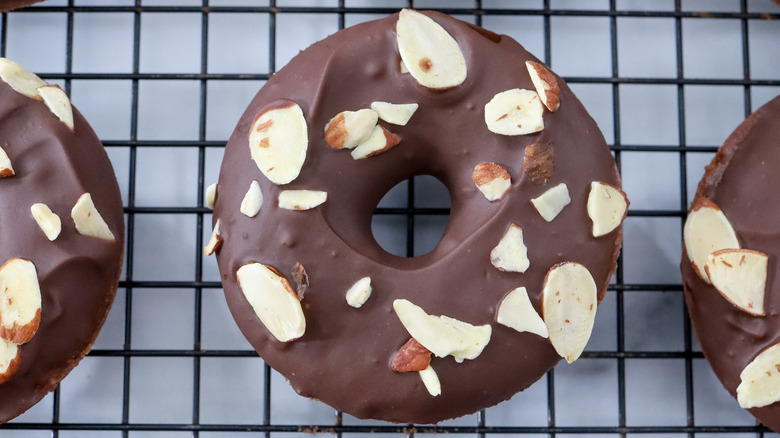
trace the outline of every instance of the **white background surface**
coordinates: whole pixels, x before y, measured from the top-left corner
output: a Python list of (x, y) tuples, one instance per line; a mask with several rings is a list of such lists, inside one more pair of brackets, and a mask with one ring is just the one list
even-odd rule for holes
[[(211, 215), (192, 212), (201, 200), (199, 139), (224, 143), (262, 80), (199, 79), (202, 62), (208, 74), (269, 74), (269, 13), (193, 12), (140, 12), (137, 95), (137, 123), (134, 127), (133, 62), (136, 15), (131, 11), (73, 12), (72, 73), (97, 75), (70, 81), (71, 98), (109, 147), (126, 206), (133, 186), (136, 206), (147, 210), (133, 213), (132, 266), (134, 283), (131, 293), (121, 288), (110, 316), (90, 356), (62, 382), (59, 405), (60, 423), (129, 424), (131, 437), (190, 437), (192, 432), (132, 430), (135, 424), (195, 424), (193, 405), (197, 405), (200, 425), (262, 424), (266, 400), (263, 364), (236, 329), (219, 288), (195, 289), (198, 258), (197, 226), (202, 219), (204, 240), (210, 233)], [(684, 313), (679, 271), (683, 202), (681, 198), (681, 155), (688, 166), (684, 176), (689, 200), (713, 152), (746, 115), (745, 86), (729, 82), (744, 78), (743, 21), (732, 18), (681, 18), (682, 65), (678, 67), (674, 0), (617, 0), (617, 11), (663, 12), (664, 17), (620, 17), (616, 18), (617, 64), (613, 66), (610, 16), (553, 16), (550, 20), (550, 67), (564, 77), (575, 78), (570, 85), (599, 124), (609, 144), (643, 148), (620, 152), (624, 189), (633, 203), (625, 227), (623, 283), (648, 287), (622, 293), (622, 328), (618, 321), (618, 292), (610, 291), (599, 309), (596, 329), (587, 350), (612, 354), (620, 350), (618, 331), (624, 330), (622, 351), (637, 353), (673, 352), (674, 358), (584, 358), (571, 365), (561, 364), (554, 372), (556, 426), (618, 427), (623, 395), (626, 427), (687, 425), (686, 391), (692, 387), (694, 426), (753, 426), (755, 421), (727, 394), (703, 359), (692, 358), (692, 382), (686, 376)], [(41, 74), (61, 75), (67, 71), (68, 14), (61, 11), (33, 12), (11, 12), (0, 25), (6, 56)], [(286, 13), (284, 7), (337, 7), (336, 0), (278, 0), (282, 12), (276, 16), (276, 68), (281, 67), (301, 49), (338, 30), (338, 13)], [(270, 384), (270, 425), (333, 425), (337, 418), (329, 406), (298, 397), (275, 371)], [(749, 79), (780, 81), (780, 20), (751, 19), (747, 21)], [(548, 385), (546, 379), (485, 413), (487, 426), (547, 427), (548, 421)], [(540, 15), (484, 15), (484, 27), (513, 37), (541, 59), (545, 59), (545, 19)], [(406, 217), (383, 216), (375, 220), (376, 239), (393, 253), (405, 254)], [(420, 216), (415, 219), (416, 254), (432, 250), (446, 227), (446, 216)], [(448, 207), (447, 189), (431, 178), (416, 178), (415, 207)], [(683, 12), (740, 12), (740, 1), (682, 1)], [(51, 395), (14, 422), (51, 425), (55, 398)], [(217, 180), (222, 148), (209, 146), (202, 150), (204, 185)], [(552, 9), (608, 11), (609, 1), (549, 1)], [(751, 111), (780, 93), (780, 86), (750, 85)], [(542, 9), (543, 1), (482, 0), (483, 8)], [(120, 437), (119, 430), (62, 430), (59, 437)], [(415, 1), (415, 7), (474, 8), (474, 1)], [(380, 206), (401, 207), (408, 205), (404, 184), (390, 193)], [(53, 430), (0, 430), (0, 437), (49, 437)], [(780, 13), (770, 0), (747, 1), (749, 13)], [(202, 281), (220, 281), (213, 257), (202, 260)], [(210, 6), (267, 6), (268, 2), (247, 0), (211, 0)], [(133, 6), (134, 1), (76, 0), (75, 6)], [(202, 6), (202, 1), (142, 1), (143, 6)], [(239, 357), (190, 357), (195, 350), (238, 352)], [(126, 144), (135, 130), (141, 145), (136, 148), (134, 178), (131, 171), (132, 154)], [(347, 13), (347, 26), (385, 15)], [(255, 436), (260, 433), (199, 432), (201, 437)], [(441, 424), (476, 426), (479, 419), (474, 415)], [(660, 431), (642, 437), (682, 438), (686, 433)], [(387, 423), (357, 420), (345, 414), (343, 424), (382, 425)], [(346, 0), (346, 7), (375, 7), (379, 2)], [(617, 77), (639, 80), (614, 86), (607, 82), (615, 70)], [(667, 150), (668, 146), (708, 148), (706, 152)], [(757, 436), (753, 433), (699, 434), (695, 436)], [(67, 0), (50, 0), (39, 6), (68, 6)], [(684, 80), (696, 80), (679, 87), (675, 82), (681, 66)], [(161, 214), (158, 208), (183, 207), (184, 211)], [(382, 2), (382, 6), (403, 7), (406, 1)], [(161, 357), (145, 355), (148, 350), (167, 350)], [(129, 360), (112, 354), (127, 348)], [(205, 96), (205, 120), (201, 123), (201, 102)], [(201, 41), (206, 43), (207, 60), (201, 57)], [(191, 75), (160, 79), (155, 74)], [(300, 434), (273, 432), (274, 437)], [(620, 436), (598, 432), (587, 436)], [(458, 17), (475, 22), (473, 14)], [(209, 34), (203, 39), (204, 18)]]

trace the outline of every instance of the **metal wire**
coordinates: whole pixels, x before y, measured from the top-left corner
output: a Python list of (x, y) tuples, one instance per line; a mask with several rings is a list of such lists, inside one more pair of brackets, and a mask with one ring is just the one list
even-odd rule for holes
[[(681, 435), (751, 433), (761, 437), (767, 430), (761, 426), (719, 425), (698, 425), (694, 418), (693, 361), (704, 356), (694, 350), (690, 322), (684, 311), (684, 347), (682, 351), (626, 351), (624, 298), (628, 292), (659, 291), (681, 294), (681, 284), (628, 284), (624, 282), (624, 258), (619, 259), (615, 282), (608, 288), (616, 297), (616, 349), (584, 352), (582, 360), (601, 359), (616, 361), (618, 415), (615, 426), (560, 426), (556, 418), (555, 371), (550, 371), (546, 379), (547, 397), (547, 421), (545, 426), (491, 426), (487, 424), (485, 410), (478, 414), (473, 426), (344, 425), (341, 413), (336, 413), (332, 424), (274, 424), (271, 415), (271, 369), (263, 364), (263, 410), (257, 413), (257, 424), (201, 424), (201, 359), (206, 358), (256, 358), (256, 352), (248, 350), (206, 350), (202, 348), (203, 292), (221, 288), (219, 282), (204, 280), (202, 261), (203, 232), (210, 212), (204, 205), (206, 154), (209, 149), (224, 148), (225, 142), (206, 140), (208, 85), (217, 81), (246, 81), (267, 80), (277, 67), (277, 15), (282, 14), (337, 14), (339, 30), (345, 27), (345, 17), (351, 14), (390, 14), (398, 9), (385, 7), (350, 7), (342, 0), (335, 7), (296, 7), (279, 5), (273, 0), (264, 6), (212, 6), (205, 0), (198, 6), (145, 6), (138, 0), (131, 6), (76, 6), (75, 0), (69, 0), (67, 6), (38, 6), (24, 11), (37, 14), (67, 13), (65, 70), (61, 73), (41, 73), (42, 78), (63, 81), (69, 93), (72, 80), (126, 80), (131, 82), (130, 132), (127, 139), (103, 139), (107, 148), (128, 151), (126, 271), (119, 288), (125, 290), (124, 345), (122, 349), (94, 349), (89, 357), (122, 357), (122, 421), (113, 423), (61, 423), (59, 389), (54, 393), (51, 422), (14, 422), (0, 427), (0, 436), (3, 430), (46, 430), (55, 438), (62, 431), (119, 431), (124, 438), (137, 431), (190, 432), (196, 438), (203, 432), (258, 432), (270, 438), (272, 433), (312, 431), (342, 434), (367, 433), (385, 434), (452, 433), (477, 435), (481, 438), (493, 434), (542, 434), (553, 438), (559, 434), (598, 434), (624, 437), (629, 434)], [(683, 11), (682, 0), (675, 0), (674, 11), (643, 11), (621, 10), (615, 0), (610, 0), (608, 10), (556, 9), (546, 0), (540, 9), (511, 9), (485, 8), (481, 0), (475, 0), (473, 7), (440, 9), (447, 13), (474, 17), (478, 25), (487, 16), (542, 17), (544, 38), (543, 57), (546, 63), (551, 64), (552, 43), (551, 17), (601, 17), (609, 19), (611, 74), (604, 77), (565, 77), (570, 84), (600, 84), (612, 87), (613, 142), (610, 146), (620, 167), (623, 152), (677, 153), (680, 173), (679, 206), (675, 209), (630, 209), (629, 217), (664, 217), (680, 219), (680, 228), (688, 206), (687, 153), (713, 153), (717, 145), (691, 145), (687, 143), (685, 87), (690, 85), (739, 86), (744, 87), (744, 114), (751, 110), (751, 88), (755, 86), (780, 86), (780, 75), (772, 79), (753, 79), (750, 70), (749, 22), (757, 20), (779, 20), (780, 14), (749, 13), (747, 0), (740, 0), (739, 12)], [(188, 358), (193, 364), (191, 422), (170, 424), (133, 423), (130, 414), (131, 359), (143, 357)], [(189, 280), (144, 281), (136, 279), (134, 273), (134, 246), (137, 215), (171, 214), (194, 217), (196, 221), (194, 276)], [(628, 426), (626, 411), (626, 359), (683, 360), (685, 365), (685, 425)], [(134, 292), (146, 289), (190, 289), (194, 291), (194, 341), (191, 349), (146, 350), (133, 347), (132, 319)], [(147, 13), (200, 13), (201, 36), (199, 73), (144, 73), (140, 72), (141, 23)], [(199, 85), (198, 140), (153, 141), (138, 139), (140, 81), (196, 81)], [(252, 13), (268, 15), (268, 73), (210, 73), (208, 66), (209, 16), (223, 13)], [(197, 148), (197, 205), (148, 207), (136, 205), (138, 149), (156, 147)], [(94, 13), (131, 13), (133, 17), (132, 71), (128, 73), (84, 73), (73, 70), (74, 16)], [(743, 78), (686, 78), (683, 69), (683, 22), (687, 20), (740, 20)], [(621, 86), (628, 84), (667, 85), (676, 87), (679, 134), (676, 145), (624, 144), (621, 140)], [(668, 78), (620, 76), (617, 19), (626, 17), (673, 19), (675, 24), (676, 76)], [(377, 208), (376, 215), (404, 217), (406, 221), (406, 254), (413, 257), (415, 249), (415, 217), (449, 215), (449, 209), (420, 207), (415, 203), (415, 181), (413, 177), (406, 186), (407, 202), (405, 207)], [(0, 14), (0, 56), (5, 56), (8, 37), (8, 18), (12, 13)], [(415, 7), (414, 0), (407, 0), (406, 7)]]

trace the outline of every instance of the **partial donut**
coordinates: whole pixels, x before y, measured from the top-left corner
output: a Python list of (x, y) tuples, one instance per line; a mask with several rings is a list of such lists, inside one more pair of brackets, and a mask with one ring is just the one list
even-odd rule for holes
[(702, 351), (726, 389), (761, 422), (771, 429), (780, 432), (780, 307), (780, 226), (780, 196), (780, 177), (780, 97), (776, 97), (748, 117), (729, 137), (708, 166), (699, 185), (685, 224), (682, 272), (686, 302)]
[(0, 320), (0, 423), (7, 422), (35, 404), (57, 385), (91, 348), (114, 300), (122, 266), (124, 231), (122, 202), (111, 164), (103, 147), (94, 132), (58, 86), (48, 84), (16, 63), (0, 57), (0, 206)]
[[(251, 102), (228, 143), (215, 196), (214, 231), (205, 253), (217, 252), (227, 302), (240, 329), (264, 360), (286, 377), (297, 392), (359, 417), (402, 422), (431, 423), (469, 413), (505, 400), (543, 376), (562, 356), (571, 361), (579, 357), (590, 335), (599, 299), (604, 295), (621, 245), (621, 223), (628, 207), (615, 162), (597, 126), (564, 82), (514, 41), (439, 13), (405, 10), (384, 19), (354, 26), (309, 47), (273, 76)], [(451, 221), (439, 245), (431, 253), (410, 259), (388, 254), (371, 235), (371, 217), (380, 199), (395, 185), (413, 176), (428, 174), (442, 181), (451, 194)]]

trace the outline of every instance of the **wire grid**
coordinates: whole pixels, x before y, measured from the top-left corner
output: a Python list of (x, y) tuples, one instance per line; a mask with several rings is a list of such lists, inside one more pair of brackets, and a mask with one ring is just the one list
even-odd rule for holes
[[(678, 276), (670, 275), (671, 281), (625, 282), (627, 261), (651, 256), (635, 249), (622, 255), (607, 297), (614, 297), (614, 305), (601, 312), (614, 312), (607, 330), (617, 331), (613, 348), (588, 349), (577, 364), (608, 361), (614, 369), (607, 374), (613, 382), (617, 418), (609, 425), (574, 424), (561, 420), (560, 408), (567, 394), (557, 391), (555, 369), (526, 392), (546, 390), (544, 418), (528, 424), (497, 425), (490, 422), (491, 410), (435, 426), (417, 426), (347, 420), (349, 416), (336, 412), (330, 422), (277, 422), (272, 415), (272, 379), (275, 392), (279, 386), (272, 370), (257, 359), (257, 369), (262, 375), (262, 402), (251, 424), (235, 424), (219, 421), (202, 421), (204, 361), (213, 358), (256, 358), (256, 353), (249, 348), (219, 349), (203, 348), (205, 297), (220, 294), (220, 283), (204, 276), (204, 261), (200, 250), (210, 230), (210, 211), (204, 207), (203, 190), (207, 183), (207, 161), (210, 152), (224, 148), (225, 140), (210, 140), (207, 134), (209, 87), (222, 81), (265, 81), (277, 67), (277, 41), (287, 36), (276, 29), (279, 14), (336, 14), (340, 30), (352, 14), (390, 14), (398, 7), (354, 6), (343, 0), (332, 6), (297, 6), (271, 0), (267, 4), (231, 6), (207, 0), (191, 5), (149, 5), (140, 0), (124, 5), (94, 5), (62, 0), (62, 4), (48, 2), (26, 10), (36, 18), (51, 14), (66, 15), (64, 71), (40, 72), (44, 79), (61, 83), (70, 96), (74, 81), (130, 81), (130, 129), (128, 138), (102, 138), (109, 152), (126, 153), (126, 159), (115, 165), (124, 191), (127, 226), (126, 267), (114, 313), (122, 326), (122, 348), (103, 348), (98, 344), (86, 358), (112, 358), (122, 377), (112, 397), (121, 397), (121, 418), (115, 421), (70, 421), (63, 418), (62, 385), (42, 403), (46, 412), (24, 416), (0, 428), (0, 436), (226, 436), (288, 436), (292, 433), (331, 433), (340, 436), (371, 433), (414, 435), (446, 432), (483, 437), (493, 434), (505, 434), (555, 437), (571, 434), (594, 436), (707, 436), (769, 436), (771, 432), (749, 420), (726, 423), (696, 421), (696, 403), (701, 403), (694, 390), (695, 374), (708, 371), (696, 344), (682, 300), (682, 289)], [(639, 9), (621, 8), (617, 0), (609, 0), (605, 9), (591, 9), (583, 3), (553, 4), (556, 0), (542, 0), (536, 7), (477, 0), (453, 4), (438, 2), (439, 9), (482, 25), (486, 18), (503, 17), (516, 21), (524, 17), (541, 17), (544, 53), (536, 53), (554, 69), (552, 20), (562, 17), (598, 17), (608, 21), (610, 70), (609, 75), (563, 76), (573, 86), (599, 85), (611, 89), (611, 117), (595, 114), (621, 168), (628, 153), (640, 152), (651, 161), (657, 155), (671, 156), (679, 169), (678, 204), (670, 208), (630, 208), (625, 237), (643, 226), (627, 227), (634, 221), (657, 218), (673, 220), (676, 233), (680, 233), (692, 190), (706, 163), (723, 140), (689, 145), (689, 114), (686, 110), (686, 87), (741, 88), (740, 118), (755, 110), (753, 89), (780, 86), (780, 70), (762, 80), (751, 77), (751, 60), (777, 53), (751, 53), (750, 26), (758, 21), (777, 23), (780, 11), (753, 12), (746, 0), (733, 2), (737, 10), (722, 12), (686, 8), (682, 0), (673, 0), (673, 7), (655, 9), (656, 2)], [(170, 396), (191, 399), (189, 421), (170, 423), (136, 421), (131, 412), (133, 373), (140, 373), (136, 360), (147, 358), (176, 359), (192, 369), (192, 390)], [(209, 72), (209, 41), (210, 17), (228, 13), (250, 13), (268, 16), (267, 73), (232, 72), (214, 73)], [(191, 13), (199, 17), (200, 63), (198, 73), (146, 73), (141, 70), (142, 22), (153, 13)], [(133, 268), (141, 262), (136, 253), (142, 219), (158, 214), (194, 221), (193, 275), (189, 278), (137, 279)], [(145, 83), (168, 83), (187, 80), (198, 84), (197, 140), (182, 139), (144, 140), (139, 134), (139, 88)], [(74, 34), (78, 17), (95, 13), (132, 15), (132, 71), (128, 73), (81, 72), (74, 69)], [(628, 362), (647, 359), (655, 362), (683, 362), (683, 421), (656, 422), (651, 425), (635, 425), (628, 418), (630, 410), (637, 411), (627, 387)], [(620, 76), (618, 22), (625, 18), (662, 18), (674, 21), (675, 74), (669, 77)], [(144, 206), (137, 203), (137, 188), (149, 176), (138, 171), (142, 152), (159, 148), (197, 150), (195, 200), (191, 205)], [(684, 71), (684, 20), (739, 24), (741, 60), (741, 78), (687, 77)], [(193, 340), (190, 348), (137, 348), (133, 318), (137, 318), (139, 294), (150, 290), (163, 295), (178, 290), (194, 291), (192, 319), (176, 323), (191, 324)], [(628, 106), (620, 96), (626, 85), (663, 86), (672, 90), (677, 115), (672, 144), (658, 144), (651, 138), (636, 142), (623, 142), (621, 122)], [(627, 330), (636, 314), (627, 314), (627, 301), (640, 294), (657, 292), (671, 297), (681, 315), (683, 348), (662, 348), (656, 352), (627, 348)], [(405, 221), (405, 252), (408, 257), (419, 252), (420, 231), (416, 219), (428, 216), (447, 218), (449, 208), (423, 206), (414, 177), (399, 189), (405, 192), (405, 205), (377, 207), (376, 217), (390, 217)], [(5, 56), (9, 39), (9, 22), (22, 12), (0, 14), (0, 56)], [(406, 0), (400, 7), (430, 7), (429, 2)], [(725, 393), (716, 382), (713, 394)], [(776, 36), (780, 42), (780, 27), (775, 26)], [(714, 5), (700, 2), (697, 7)]]

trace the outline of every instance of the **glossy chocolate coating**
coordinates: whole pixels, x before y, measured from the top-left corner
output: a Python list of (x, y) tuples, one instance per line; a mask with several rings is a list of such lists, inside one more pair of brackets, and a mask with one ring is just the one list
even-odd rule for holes
[[(6, 422), (34, 405), (57, 385), (90, 349), (107, 315), (114, 298), (122, 265), (124, 234), (124, 222), (121, 198), (111, 164), (98, 138), (82, 116), (74, 109), (74, 132), (51, 112), (43, 102), (21, 95), (0, 79), (0, 144), (10, 158), (16, 174), (0, 180), (0, 264), (11, 258), (18, 257), (32, 261), (37, 270), (42, 299), (41, 323), (37, 332), (30, 342), (20, 346), (21, 362), (19, 370), (0, 386), (0, 422)], [(79, 196), (86, 192), (91, 193), (95, 206), (117, 238), (114, 242), (78, 234), (70, 214)], [(34, 203), (44, 203), (61, 218), (62, 230), (56, 241), (49, 241), (32, 217), (30, 206)]]
[[(307, 48), (270, 79), (251, 102), (228, 143), (220, 175), (214, 218), (220, 220), (224, 243), (218, 255), (227, 302), (240, 329), (264, 360), (286, 377), (297, 392), (359, 417), (402, 422), (431, 423), (477, 411), (506, 399), (536, 381), (560, 359), (547, 339), (528, 333), (520, 333), (495, 323), (496, 308), (506, 293), (519, 286), (525, 286), (538, 312), (544, 276), (555, 263), (578, 261), (590, 270), (603, 295), (615, 264), (622, 230), (594, 239), (585, 205), (592, 180), (620, 185), (616, 165), (597, 126), (561, 79), (562, 103), (557, 113), (544, 112), (545, 129), (539, 134), (508, 137), (489, 132), (484, 121), (484, 106), (496, 93), (514, 88), (534, 89), (524, 62), (536, 59), (509, 37), (495, 35), (440, 13), (426, 12), (458, 41), (468, 64), (468, 75), (463, 85), (442, 91), (424, 88), (409, 74), (400, 74), (395, 29), (398, 14), (349, 28)], [(411, 176), (429, 174), (442, 181), (451, 194), (451, 221), (439, 245), (427, 255), (407, 259), (389, 254), (376, 243), (370, 230), (374, 207), (392, 187)], [(434, 398), (426, 390), (417, 372), (394, 373), (389, 365), (395, 352), (411, 338), (393, 311), (392, 301), (404, 297), (434, 315), (446, 315), (475, 325), (492, 324), (491, 340), (478, 358), (458, 364), (450, 357), (433, 359), (431, 364), (441, 380), (442, 394)], [(261, 262), (275, 267), (289, 279), (296, 261), (305, 266), (310, 283), (302, 302), (308, 328), (301, 338), (285, 344), (275, 340), (253, 312), (236, 282), (236, 269), (248, 262)], [(267, 181), (250, 157), (247, 134), (258, 113), (284, 98), (296, 101), (308, 121), (309, 147), (299, 178), (281, 188)], [(379, 122), (402, 139), (397, 146), (377, 156), (355, 161), (347, 151), (332, 149), (324, 140), (324, 126), (340, 111), (368, 108), (373, 101), (420, 104), (406, 127)], [(531, 266), (524, 274), (499, 271), (491, 264), (489, 254), (512, 223), (522, 226)], [(503, 199), (489, 203), (471, 180), (474, 166), (489, 161), (506, 167), (512, 178), (512, 187)], [(551, 143), (555, 149), (555, 167), (550, 180), (540, 185), (522, 176), (524, 147), (538, 141)], [(545, 222), (529, 201), (561, 182), (567, 183), (572, 201), (552, 223)], [(279, 210), (277, 196), (284, 189), (327, 190), (328, 201), (311, 211)], [(240, 202), (253, 179), (261, 184), (265, 203), (256, 217), (250, 218), (239, 213)], [(346, 304), (345, 291), (363, 276), (371, 276), (373, 292), (363, 308), (355, 309)]]
[[(780, 171), (780, 97), (776, 97), (747, 118), (732, 134), (714, 157), (698, 187), (696, 198), (706, 197), (719, 206), (734, 228), (741, 247), (766, 253), (769, 257), (764, 317), (756, 317), (742, 311), (727, 301), (716, 289), (698, 278), (685, 252), (682, 259), (682, 272), (686, 301), (693, 325), (705, 356), (718, 377), (729, 392), (735, 397), (741, 371), (763, 350), (780, 342), (780, 234)], [(780, 433), (780, 402), (765, 407), (748, 410), (765, 425)]]
[(6, 12), (17, 9), (21, 8), (28, 7), (33, 4), (43, 1), (44, 0), (0, 0), (0, 12)]

